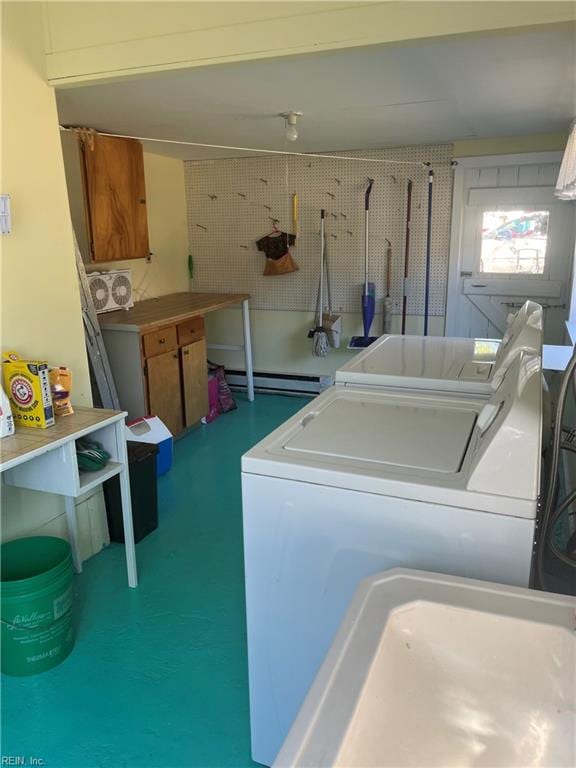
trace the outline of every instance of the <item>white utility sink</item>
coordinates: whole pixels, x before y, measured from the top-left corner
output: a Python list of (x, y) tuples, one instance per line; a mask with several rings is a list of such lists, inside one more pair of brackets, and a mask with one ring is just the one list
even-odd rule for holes
[(278, 768), (293, 766), (376, 768), (410, 766), (448, 768), (481, 767), (490, 768), (576, 766), (576, 599), (518, 588), (398, 568), (375, 576), (361, 584), (332, 646), (274, 765)]

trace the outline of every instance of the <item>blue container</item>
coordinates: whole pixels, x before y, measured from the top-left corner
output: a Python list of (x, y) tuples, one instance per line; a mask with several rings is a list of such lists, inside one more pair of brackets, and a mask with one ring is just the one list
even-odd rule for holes
[(159, 476), (168, 472), (172, 466), (173, 460), (173, 438), (170, 437), (157, 444), (158, 452), (156, 459), (157, 467), (157, 475)]
[(127, 435), (127, 439), (133, 441), (155, 444), (158, 448), (158, 452), (156, 457), (157, 475), (160, 476), (168, 472), (172, 465), (173, 459), (173, 436), (163, 422), (156, 415), (135, 420), (126, 425)]

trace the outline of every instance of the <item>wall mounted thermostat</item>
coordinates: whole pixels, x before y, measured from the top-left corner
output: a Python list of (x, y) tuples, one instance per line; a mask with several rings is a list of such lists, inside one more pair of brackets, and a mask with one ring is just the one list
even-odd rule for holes
[(0, 195), (0, 234), (10, 234), (12, 229), (11, 224), (10, 199), (10, 195)]

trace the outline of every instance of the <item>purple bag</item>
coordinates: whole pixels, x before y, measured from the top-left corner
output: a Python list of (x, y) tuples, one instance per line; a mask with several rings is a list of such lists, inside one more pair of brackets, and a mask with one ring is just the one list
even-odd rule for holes
[(214, 374), (209, 374), (208, 379), (208, 388), (209, 410), (208, 414), (202, 418), (202, 423), (206, 424), (215, 420), (220, 414), (221, 410), (219, 405), (218, 386), (218, 377)]
[(224, 413), (228, 412), (237, 408), (237, 407), (228, 383), (225, 377), (225, 370), (224, 366), (214, 364), (208, 361), (208, 367), (209, 373), (215, 375), (218, 382), (218, 400), (220, 411)]

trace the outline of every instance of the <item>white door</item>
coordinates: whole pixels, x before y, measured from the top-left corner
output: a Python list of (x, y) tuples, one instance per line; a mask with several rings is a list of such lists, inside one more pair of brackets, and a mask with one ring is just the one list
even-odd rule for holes
[(459, 162), (455, 176), (450, 271), (447, 307), (446, 335), (497, 338), (504, 334), (508, 314), (531, 298), (544, 306), (544, 335), (546, 343), (561, 344), (564, 338), (564, 322), (568, 317), (575, 225), (574, 203), (556, 199), (553, 193), (561, 157), (555, 153), (489, 158), (469, 158)]

